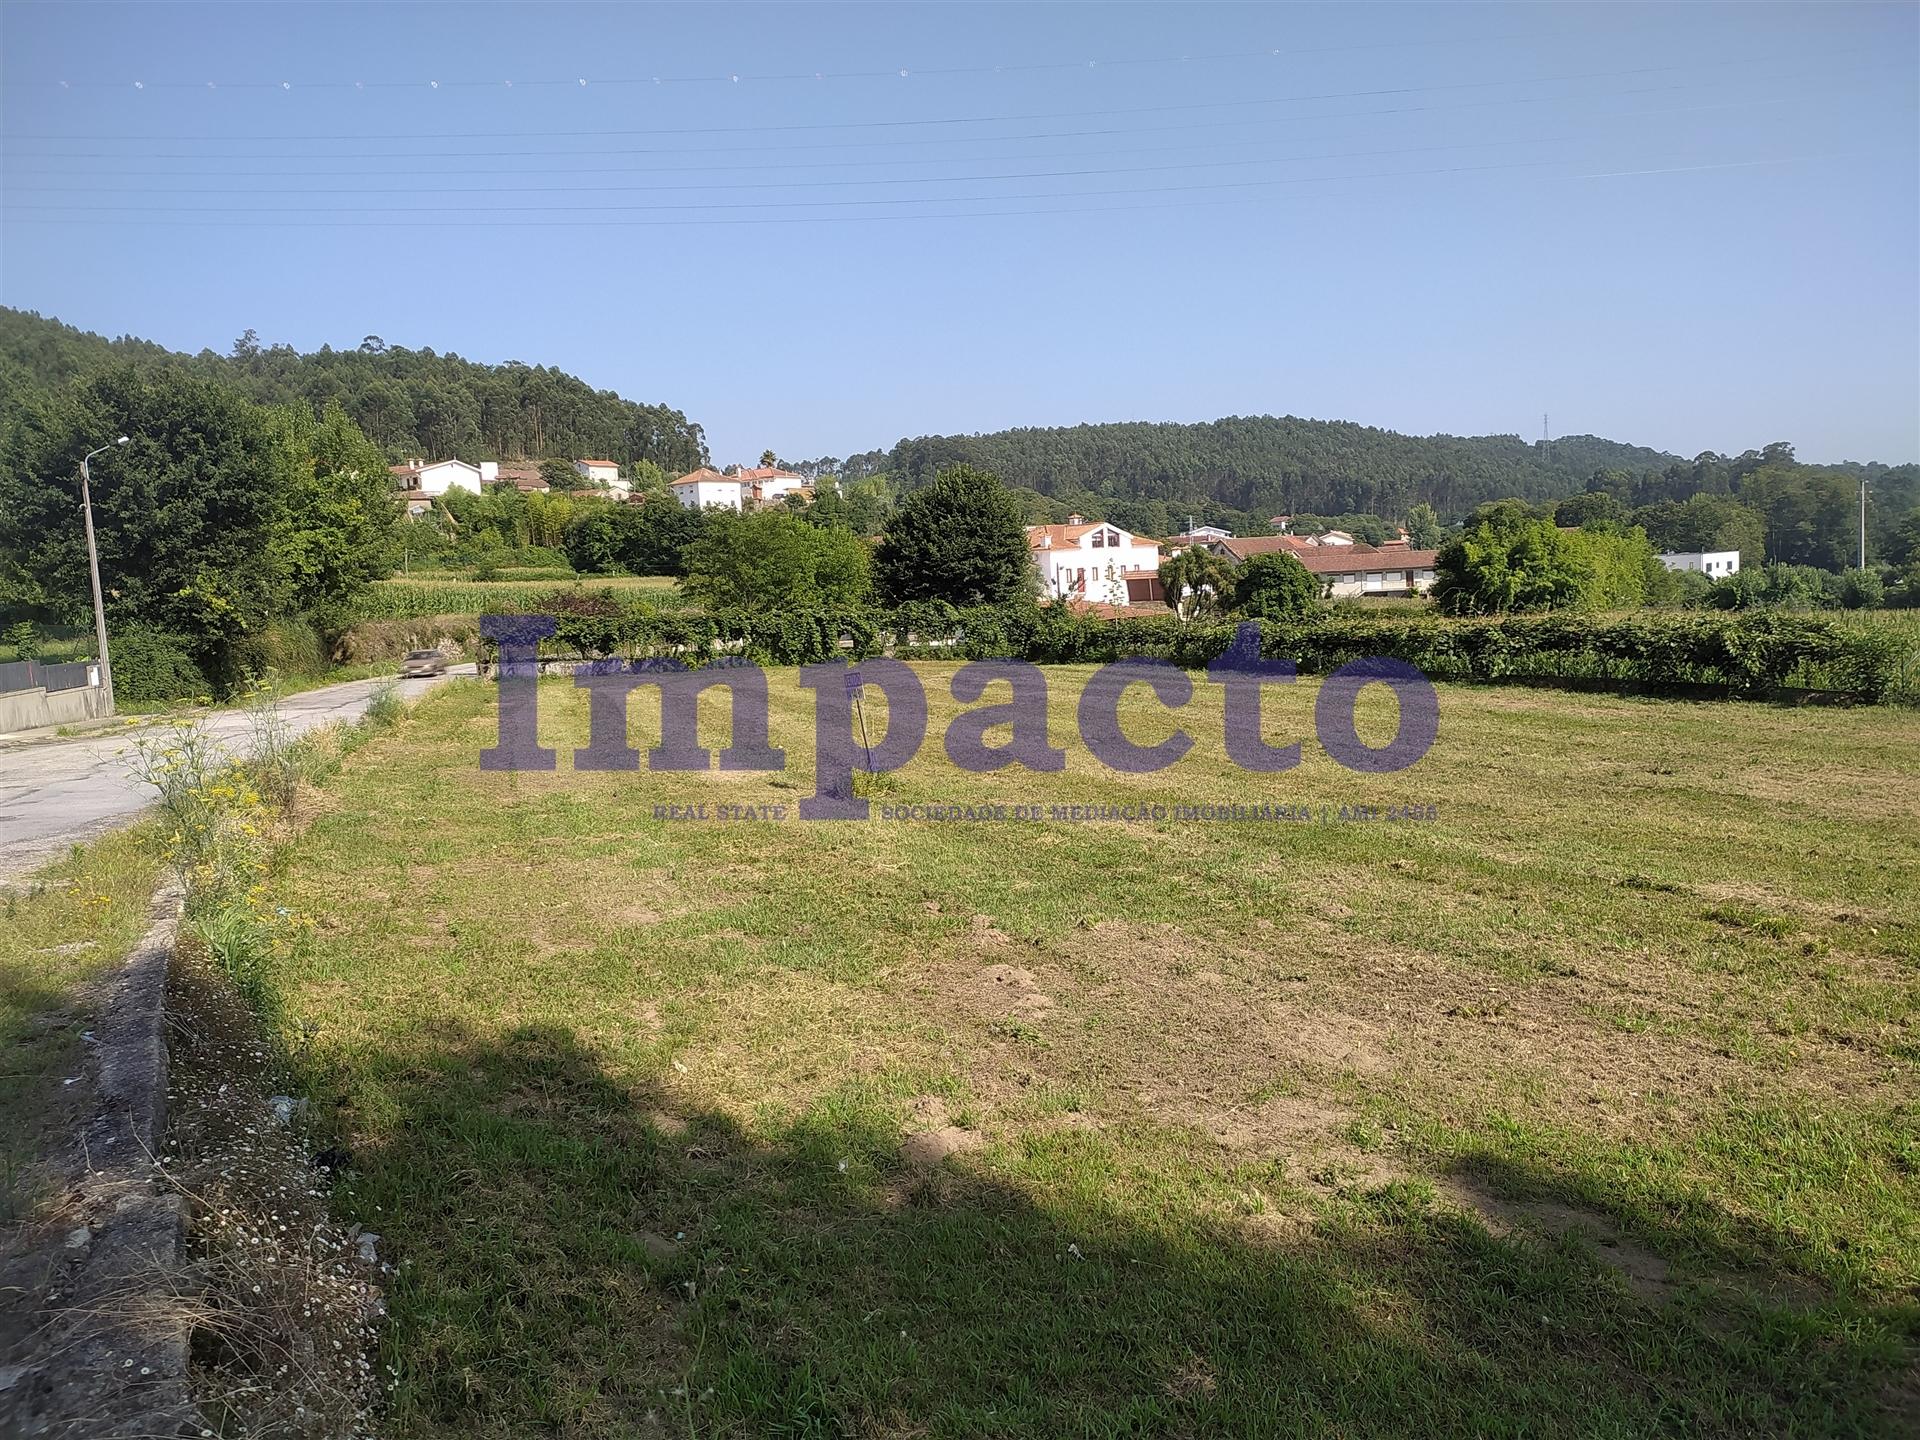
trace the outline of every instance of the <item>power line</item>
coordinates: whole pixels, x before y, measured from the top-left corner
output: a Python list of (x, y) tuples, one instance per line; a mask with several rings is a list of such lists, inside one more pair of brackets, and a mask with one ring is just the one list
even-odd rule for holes
[(454, 186), (238, 187), (190, 187), (8, 186), (14, 192), (39, 194), (288, 195), (470, 195), (647, 193), (681, 191), (791, 190), (797, 188), (837, 188), (1078, 178), (1191, 171), (1527, 145), (1572, 143), (1597, 137), (1591, 133), (1472, 141), (1426, 146), (1403, 146), (1227, 160), (1208, 160), (1149, 165), (954, 175), (678, 184)]
[[(1269, 203), (1272, 197), (1243, 198), (1077, 207), (1060, 207), (948, 213), (815, 216), (775, 216), (638, 220), (542, 219), (517, 221), (453, 217), (449, 220), (304, 220), (291, 223), (217, 220), (150, 221), (147, 228), (281, 229), (492, 229), (669, 228), (696, 226), (737, 226), (895, 222), (953, 222), (972, 219), (1061, 216), (1207, 208)], [(1745, 169), (1840, 157), (1829, 153), (1684, 166), (1539, 177), (1544, 180), (1579, 180), (1703, 171)], [(0, 224), (95, 225), (96, 221), (54, 217), (21, 219), (10, 213), (0, 216)], [(1461, 173), (1456, 169), (1384, 173), (1388, 175), (1429, 175)], [(1379, 178), (1379, 174), (1312, 178), (1322, 181)]]
[[(1334, 99), (1361, 98), (1466, 90), (1589, 79), (1608, 79), (1774, 62), (1772, 57), (1748, 58), (1566, 74), (1460, 82), (1150, 106), (907, 119), (789, 123), (766, 125), (708, 126), (513, 132), (471, 132), (344, 134), (298, 134), (252, 137), (265, 141), (315, 142), (532, 138), (606, 138), (638, 136), (808, 132), (967, 125), (1233, 109)], [(0, 135), (1, 140), (47, 142), (232, 142), (241, 137), (212, 135)], [(1817, 58), (1823, 60), (1860, 52), (1848, 50)], [(244, 153), (232, 158), (254, 158)]]
[[(412, 174), (437, 176), (662, 173), (668, 174), (753, 172), (787, 168), (832, 169), (895, 167), (904, 165), (990, 163), (1007, 158), (1031, 160), (1097, 158), (1100, 153), (1081, 150), (1002, 157), (994, 155), (940, 157), (928, 156), (854, 160), (774, 161), (733, 165), (659, 166), (655, 165), (500, 167), (466, 170), (432, 169), (367, 171), (364, 167), (289, 172), (285, 167), (251, 170), (96, 169), (75, 171), (63, 167), (23, 169), (0, 167), (0, 176), (10, 173), (90, 179), (98, 177), (321, 178), (364, 175), (375, 180)], [(1792, 94), (1709, 104), (1607, 113), (1600, 120), (1624, 120), (1807, 103), (1815, 97), (1802, 90)], [(1168, 133), (1179, 130), (1220, 128), (1219, 122), (1136, 130), (1061, 132), (1049, 135), (998, 137), (970, 137), (967, 143)], [(1303, 118), (1340, 118), (1408, 113), (1404, 110), (1374, 110), (1245, 122), (1224, 122), (1226, 126), (1265, 125)], [(1129, 147), (1132, 153), (1151, 154), (1192, 150), (1196, 141), (1156, 147)], [(1268, 143), (1261, 139), (1222, 141), (1229, 148)], [(1460, 107), (1414, 107), (1420, 110), (1477, 108), (1498, 102), (1475, 102)], [(195, 189), (183, 191), (164, 186), (166, 193), (216, 193)], [(9, 189), (25, 191), (37, 188), (6, 182)], [(597, 152), (554, 152), (560, 156), (591, 155)], [(644, 151), (615, 153), (672, 154), (676, 151)], [(1697, 88), (1692, 86), (1656, 87), (1663, 91)], [(451, 158), (484, 158), (459, 151)], [(733, 147), (732, 154), (757, 147)], [(1490, 144), (1520, 143), (1509, 141), (1486, 141)], [(1616, 94), (1649, 93), (1644, 90)]]
[[(668, 147), (645, 146), (592, 149), (548, 149), (339, 152), (331, 154), (272, 152), (220, 155), (168, 152), (131, 155), (112, 152), (73, 152), (30, 155), (30, 159), (69, 161), (74, 159), (209, 160), (478, 159), (556, 157), (573, 158), (638, 155), (681, 155), (752, 153), (781, 155), (822, 150), (862, 150), (958, 144), (1003, 143), (1048, 139), (1105, 138), (1231, 128), (1260, 127), (1343, 119), (1435, 113), (1627, 97), (1635, 95), (1697, 91), (1701, 86), (1687, 84), (1648, 86), (1570, 96), (1507, 97), (1450, 104), (1387, 107), (1252, 119), (1141, 127), (1116, 127), (1032, 133), (1022, 135), (921, 137), (850, 141), (808, 142), (796, 145), (751, 145)], [(1799, 74), (1739, 78), (1721, 83), (1748, 86), (1796, 80)], [(216, 174), (241, 172), (157, 172), (155, 173)], [(59, 170), (21, 173), (66, 173)]]
[[(1461, 174), (1538, 168), (1568, 163), (1566, 156), (1540, 160), (1327, 176), (1285, 177), (1188, 185), (1026, 194), (785, 201), (677, 202), (658, 204), (595, 204), (570, 207), (585, 212), (629, 212), (861, 208), (906, 205), (993, 203), (1009, 200), (1099, 198), (1162, 194), (1181, 194), (1357, 180)], [(429, 213), (444, 214), (445, 206), (231, 206), (165, 206), (55, 203), (11, 206), (9, 212), (71, 211), (90, 214), (132, 211), (142, 215), (161, 214), (335, 215), (362, 212), (382, 214)], [(1593, 178), (1725, 168), (1743, 168), (1780, 162), (1765, 159), (1634, 171), (1597, 172)], [(481, 223), (456, 215), (454, 224)], [(594, 222), (560, 221), (564, 224)]]
[(381, 90), (543, 88), (575, 89), (611, 86), (801, 82), (1062, 72), (1092, 69), (1173, 66), (1418, 47), (1564, 39), (1566, 32), (1549, 33), (1443, 37), (1311, 47), (1275, 46), (1255, 50), (961, 66), (898, 66), (872, 70), (765, 73), (718, 72), (695, 75), (581, 76), (489, 79), (427, 78), (372, 80), (160, 80), (28, 79), (13, 83), (61, 89), (179, 89), (197, 91)]

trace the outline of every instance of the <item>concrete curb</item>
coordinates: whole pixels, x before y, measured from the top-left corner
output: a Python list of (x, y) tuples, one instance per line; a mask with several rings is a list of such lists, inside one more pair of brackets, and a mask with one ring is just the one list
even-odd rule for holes
[(14, 1408), (0, 1410), (0, 1433), (25, 1437), (99, 1437), (103, 1440), (198, 1435), (205, 1424), (188, 1397), (186, 1375), (191, 1327), (180, 1299), (192, 1289), (179, 1257), (184, 1214), (180, 1196), (156, 1189), (156, 1154), (165, 1129), (168, 1072), (165, 995), (182, 906), (181, 890), (170, 883), (154, 894), (151, 926), (111, 980), (95, 1026), (87, 1070), (92, 1093), (70, 1172), (77, 1178), (69, 1199), (79, 1224), (68, 1232), (63, 1251), (50, 1258), (46, 1311), (35, 1354), (0, 1396)]

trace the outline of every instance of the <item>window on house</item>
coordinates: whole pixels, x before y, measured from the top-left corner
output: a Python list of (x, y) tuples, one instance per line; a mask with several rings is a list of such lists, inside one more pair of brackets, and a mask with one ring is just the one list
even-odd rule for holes
[(1105, 532), (1095, 531), (1091, 538), (1091, 545), (1094, 547), (1102, 547), (1105, 542)]
[(1105, 532), (1106, 542), (1109, 547), (1118, 547), (1121, 543), (1120, 535), (1110, 530)]

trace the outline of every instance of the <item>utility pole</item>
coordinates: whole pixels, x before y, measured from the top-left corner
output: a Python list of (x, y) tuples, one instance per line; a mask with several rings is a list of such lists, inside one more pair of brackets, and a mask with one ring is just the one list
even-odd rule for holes
[(1862, 570), (1866, 569), (1866, 534), (1868, 479), (1863, 477), (1860, 484), (1858, 543), (1858, 568)]
[(98, 555), (90, 498), (90, 461), (95, 456), (128, 444), (129, 437), (122, 435), (110, 444), (88, 452), (81, 460), (80, 467), (85, 535), (88, 553), (97, 649), (107, 715), (115, 713), (113, 684), (105, 621)]

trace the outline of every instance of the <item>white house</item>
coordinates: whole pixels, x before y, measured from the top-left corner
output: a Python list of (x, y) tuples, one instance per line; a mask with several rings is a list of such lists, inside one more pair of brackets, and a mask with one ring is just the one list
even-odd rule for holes
[[(483, 467), (455, 459), (430, 462), (414, 459), (402, 465), (390, 466), (390, 472), (411, 492), (430, 497), (441, 496), (454, 489), (462, 489), (478, 495), (491, 477)], [(493, 466), (495, 462), (485, 462), (485, 466)]]
[(1717, 580), (1738, 572), (1740, 568), (1740, 552), (1669, 552), (1659, 554), (1658, 559), (1670, 571), (1688, 571), (1700, 573)]
[(1076, 514), (1065, 524), (1027, 527), (1028, 547), (1040, 574), (1043, 592), (1056, 598), (1126, 606), (1137, 600), (1158, 599), (1159, 544), (1103, 522), (1087, 523)]
[(726, 475), (712, 469), (703, 467), (671, 483), (671, 492), (683, 507), (696, 510), (719, 506), (737, 511), (742, 509), (742, 482), (738, 477)]
[(624, 499), (632, 492), (630, 483), (621, 479), (617, 462), (603, 459), (579, 459), (572, 462), (574, 471), (590, 483), (604, 486), (618, 498)]
[(775, 467), (758, 467), (738, 471), (736, 477), (744, 488), (742, 493), (763, 506), (777, 504), (788, 495), (803, 492), (812, 493), (809, 483), (803, 476)]

